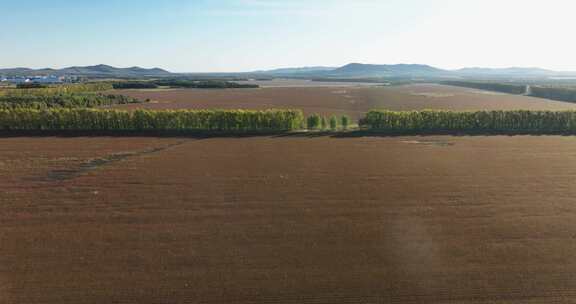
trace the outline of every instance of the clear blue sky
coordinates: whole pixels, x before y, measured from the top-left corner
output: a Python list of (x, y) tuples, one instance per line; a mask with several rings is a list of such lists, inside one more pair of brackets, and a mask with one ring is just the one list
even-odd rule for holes
[(0, 67), (61, 67), (75, 65), (90, 65), (102, 63), (123, 67), (133, 66), (160, 67), (177, 72), (243, 71), (281, 67), (321, 65), (337, 66), (352, 62), (377, 63), (425, 63), (444, 68), (458, 68), (466, 66), (535, 66), (563, 70), (576, 70), (576, 45), (573, 33), (574, 22), (572, 17), (576, 4), (568, 0), (529, 1), (511, 0), (183, 0), (101, 0), (97, 1), (30, 0), (26, 1), (1, 1), (0, 6)]

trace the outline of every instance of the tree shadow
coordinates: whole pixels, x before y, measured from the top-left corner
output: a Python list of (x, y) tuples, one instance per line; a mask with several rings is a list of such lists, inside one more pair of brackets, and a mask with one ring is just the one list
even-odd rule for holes
[(175, 138), (205, 139), (210, 138), (240, 138), (263, 137), (267, 137), (276, 136), (283, 133), (275, 132), (237, 132), (232, 133), (226, 132), (191, 132), (169, 131), (116, 131), (88, 131), (66, 130), (51, 131), (45, 130), (40, 131), (36, 130), (18, 130), (10, 131), (4, 130), (0, 132), (0, 138), (36, 137), (59, 137), (64, 138), (87, 137), (152, 137)]
[(437, 136), (472, 137), (481, 136), (548, 136), (552, 135), (559, 136), (576, 136), (576, 132), (567, 132), (505, 131), (429, 131), (389, 132), (361, 130), (341, 131), (291, 131), (281, 132), (277, 131), (271, 132), (195, 132), (173, 131), (154, 131), (150, 130), (142, 131), (87, 131), (65, 130), (51, 131), (45, 130), (2, 130), (0, 133), (0, 138), (37, 137), (59, 137), (63, 138), (86, 137), (151, 137), (174, 138), (204, 139), (217, 138), (254, 138), (258, 137), (279, 138), (332, 138), (337, 139), (360, 138), (378, 137), (383, 138), (418, 136), (422, 137)]
[(351, 138), (374, 137), (395, 137), (418, 136), (428, 137), (431, 136), (445, 136), (462, 137), (509, 136), (511, 137), (516, 136), (576, 136), (576, 132), (565, 132), (543, 131), (474, 131), (470, 130), (462, 131), (411, 131), (407, 132), (393, 131), (376, 131), (360, 130), (358, 131), (342, 132), (334, 134), (330, 137), (335, 138)]

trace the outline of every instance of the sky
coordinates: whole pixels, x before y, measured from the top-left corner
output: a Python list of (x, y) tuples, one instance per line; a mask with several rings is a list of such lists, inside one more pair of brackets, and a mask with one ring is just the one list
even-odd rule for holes
[(449, 69), (468, 67), (539, 67), (558, 70), (576, 70), (576, 41), (572, 30), (576, 24), (573, 14), (576, 9), (576, 1), (570, 0), (334, 0), (162, 0), (38, 0), (16, 1), (0, 0), (0, 68), (18, 67), (51, 68), (105, 64), (121, 67), (139, 66), (164, 68), (173, 72), (234, 72), (305, 66), (340, 66), (353, 62), (380, 64), (419, 63)]

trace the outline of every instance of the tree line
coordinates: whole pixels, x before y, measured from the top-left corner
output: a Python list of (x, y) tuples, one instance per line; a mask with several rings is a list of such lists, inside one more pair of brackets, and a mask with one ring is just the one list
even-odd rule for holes
[(307, 118), (306, 123), (308, 130), (328, 130), (332, 131), (343, 130), (348, 130), (350, 127), (351, 121), (350, 117), (346, 115), (338, 116), (333, 115), (333, 116), (328, 117), (317, 114), (312, 114)]
[(372, 110), (360, 122), (361, 126), (368, 130), (386, 132), (425, 132), (448, 131), (464, 132), (468, 131), (477, 132), (510, 132), (508, 131), (535, 133), (558, 132), (576, 132), (576, 111), (532, 111), (524, 110), (502, 111), (435, 111), (431, 110), (419, 111), (407, 111), (403, 112), (382, 110)]
[(514, 84), (503, 83), (487, 82), (482, 82), (460, 81), (444, 81), (440, 83), (446, 85), (464, 87), (477, 89), (489, 91), (499, 92), (511, 94), (516, 94), (518, 95), (526, 93), (526, 85)]
[(573, 88), (555, 87), (531, 86), (531, 92), (530, 96), (538, 97), (543, 98), (560, 101), (571, 102), (576, 102), (576, 89)]
[[(479, 89), (482, 90), (492, 91), (518, 95), (525, 94), (529, 96), (573, 103), (576, 102), (576, 88), (572, 87), (562, 87), (550, 85), (535, 85), (521, 84), (505, 83), (483, 82), (459, 81), (445, 81), (441, 84)], [(531, 89), (528, 90), (528, 85)]]
[(0, 89), (0, 108), (6, 109), (17, 108), (23, 108), (40, 109), (64, 107), (69, 108), (90, 108), (102, 106), (108, 106), (120, 104), (139, 103), (143, 102), (135, 98), (119, 95), (102, 93), (113, 88), (112, 83), (106, 82), (93, 82), (95, 83), (69, 84), (49, 86), (25, 86), (17, 88), (4, 89)]
[(92, 83), (70, 84), (56, 85), (44, 87), (36, 88), (23, 87), (21, 88), (12, 88), (0, 89), (0, 96), (7, 96), (30, 95), (43, 95), (64, 94), (79, 93), (94, 92), (98, 92), (105, 91), (113, 89), (112, 83), (106, 82), (94, 82)]
[(176, 79), (160, 79), (162, 80), (140, 81), (133, 81), (117, 82), (113, 84), (113, 89), (152, 89), (161, 87), (180, 88), (210, 89), (220, 89), (243, 88), (259, 88), (259, 85), (251, 84), (240, 84), (235, 82), (220, 80), (198, 80)]
[(123, 104), (141, 103), (143, 101), (131, 97), (120, 95), (93, 93), (60, 93), (58, 94), (34, 95), (12, 95), (0, 96), (0, 109), (26, 108), (37, 109), (56, 108), (60, 107), (69, 108), (90, 108), (104, 106), (109, 106)]
[(160, 111), (140, 110), (132, 111), (77, 108), (55, 108), (42, 110), (26, 108), (19, 108), (15, 109), (0, 109), (0, 130), (28, 130), (39, 131), (43, 130), (58, 131), (66, 130), (87, 131), (168, 131), (199, 132), (275, 132), (295, 130), (300, 129), (304, 122), (304, 116), (301, 110), (271, 110), (259, 111), (237, 110), (170, 110)]
[[(281, 132), (303, 130), (327, 130), (338, 131), (351, 129), (351, 119), (347, 116), (325, 116), (313, 114), (306, 118), (301, 110), (266, 110), (262, 111), (242, 110), (166, 110), (156, 111), (140, 109), (133, 111), (102, 109), (54, 107), (45, 109), (27, 108), (0, 108), (0, 130), (63, 131), (154, 131), (238, 133), (267, 132)], [(541, 134), (550, 133), (576, 133), (576, 111), (530, 111), (526, 110), (510, 111), (402, 111), (372, 110), (360, 122), (360, 130), (385, 133), (477, 132), (484, 133), (515, 132)]]

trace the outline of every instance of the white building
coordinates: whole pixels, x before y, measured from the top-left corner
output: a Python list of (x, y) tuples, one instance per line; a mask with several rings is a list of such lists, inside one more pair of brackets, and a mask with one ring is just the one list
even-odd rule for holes
[(61, 78), (54, 76), (35, 76), (31, 77), (9, 77), (1, 78), (0, 81), (5, 82), (7, 82), (13, 84), (35, 83), (46, 84), (56, 84), (63, 83), (62, 79)]
[(18, 84), (29, 83), (30, 81), (30, 79), (26, 77), (7, 77), (9, 78), (5, 78), (5, 82), (11, 83), (14, 84)]

